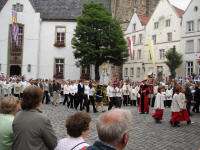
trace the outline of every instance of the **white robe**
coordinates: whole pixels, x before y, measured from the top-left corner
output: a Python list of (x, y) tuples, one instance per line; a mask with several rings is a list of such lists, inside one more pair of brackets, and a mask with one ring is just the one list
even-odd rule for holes
[(182, 109), (186, 109), (186, 101), (185, 94), (183, 93), (179, 93), (180, 99), (180, 108)]
[(156, 98), (155, 97), (154, 109), (165, 109), (164, 104), (165, 96), (161, 93), (157, 93)]
[(178, 94), (174, 94), (172, 101), (171, 110), (173, 112), (180, 112), (181, 106), (180, 108), (181, 100), (180, 95)]

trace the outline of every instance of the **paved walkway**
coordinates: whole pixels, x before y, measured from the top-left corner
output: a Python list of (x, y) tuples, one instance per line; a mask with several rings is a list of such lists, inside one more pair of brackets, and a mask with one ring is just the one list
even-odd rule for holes
[[(132, 113), (133, 119), (130, 123), (129, 142), (126, 149), (129, 150), (198, 150), (200, 147), (200, 114), (196, 114), (192, 116), (192, 122), (195, 122), (191, 125), (187, 125), (183, 124), (180, 128), (175, 128), (171, 127), (169, 123), (170, 113), (169, 109), (165, 110), (164, 119), (162, 124), (155, 124), (154, 121), (150, 115), (138, 114), (136, 107), (128, 107), (124, 109), (129, 109)], [(69, 109), (65, 106), (60, 105), (56, 107), (51, 105), (43, 105), (44, 112), (50, 119), (52, 123), (57, 135), (59, 139), (67, 136), (65, 128), (65, 121), (66, 117), (76, 111), (72, 109)], [(91, 144), (97, 139), (97, 135), (95, 127), (95, 123), (100, 113), (95, 114), (91, 112), (92, 119), (93, 121), (91, 127), (91, 131), (90, 135), (87, 140)]]

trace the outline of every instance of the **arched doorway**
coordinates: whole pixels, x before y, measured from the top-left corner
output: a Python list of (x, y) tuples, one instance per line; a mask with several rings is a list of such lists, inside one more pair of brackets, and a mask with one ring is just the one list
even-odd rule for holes
[(20, 76), (18, 75), (21, 75), (21, 67), (18, 65), (11, 65), (10, 68), (10, 76), (16, 75)]

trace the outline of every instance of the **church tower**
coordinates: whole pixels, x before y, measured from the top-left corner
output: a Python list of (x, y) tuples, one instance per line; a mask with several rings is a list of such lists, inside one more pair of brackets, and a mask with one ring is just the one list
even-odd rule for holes
[(154, 11), (159, 1), (160, 0), (111, 0), (111, 7), (112, 15), (114, 16), (118, 19), (121, 24), (123, 29), (127, 29), (126, 28), (134, 12), (138, 13), (138, 15), (147, 16), (149, 16), (150, 17)]

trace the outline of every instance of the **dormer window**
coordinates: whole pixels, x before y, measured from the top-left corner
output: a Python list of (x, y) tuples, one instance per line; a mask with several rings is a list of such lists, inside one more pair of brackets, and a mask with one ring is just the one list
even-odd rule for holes
[(155, 22), (154, 25), (154, 29), (158, 29), (159, 25), (159, 22)]
[(194, 8), (195, 13), (196, 12), (198, 11), (198, 7), (196, 5)]
[(133, 31), (136, 31), (136, 23), (134, 23), (133, 26)]
[(17, 3), (12, 5), (12, 10), (13, 10), (17, 12), (23, 12), (23, 4)]

